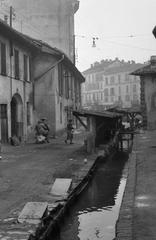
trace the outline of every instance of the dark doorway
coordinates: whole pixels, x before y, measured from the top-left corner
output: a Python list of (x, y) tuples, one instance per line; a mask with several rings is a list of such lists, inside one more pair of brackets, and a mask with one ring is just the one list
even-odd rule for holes
[(21, 97), (19, 94), (15, 94), (12, 99), (11, 104), (11, 135), (12, 137), (15, 136), (19, 138), (19, 140), (21, 140), (23, 135), (23, 105)]
[(7, 104), (0, 104), (0, 128), (1, 142), (3, 143), (7, 143), (8, 139), (8, 125), (7, 110)]

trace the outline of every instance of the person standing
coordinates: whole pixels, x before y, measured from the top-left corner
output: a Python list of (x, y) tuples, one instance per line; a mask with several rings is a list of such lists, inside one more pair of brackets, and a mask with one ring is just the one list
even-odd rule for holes
[(73, 145), (73, 131), (74, 129), (71, 118), (68, 122), (67, 127), (66, 131), (67, 129), (67, 135), (65, 141), (66, 145), (67, 144), (69, 139), (71, 145), (72, 143)]
[(49, 133), (50, 129), (48, 125), (47, 120), (46, 118), (42, 118), (41, 121), (42, 121), (41, 124), (43, 128), (44, 132), (43, 130), (43, 137), (44, 135), (47, 142), (48, 144), (49, 142)]

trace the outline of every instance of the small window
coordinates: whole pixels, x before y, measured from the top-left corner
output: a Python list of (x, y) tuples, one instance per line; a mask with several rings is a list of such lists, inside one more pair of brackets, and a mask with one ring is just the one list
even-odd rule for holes
[(1, 73), (2, 75), (6, 75), (6, 45), (3, 43), (1, 43)]
[(14, 52), (14, 57), (15, 71), (15, 79), (19, 79), (20, 78), (19, 73), (19, 51), (15, 49)]
[(133, 91), (134, 93), (137, 92), (137, 87), (135, 83), (133, 86)]
[(130, 96), (128, 95), (125, 96), (125, 101), (129, 101), (128, 102), (130, 101)]
[(105, 97), (104, 101), (107, 102), (108, 102), (108, 97)]
[(114, 96), (115, 95), (114, 88), (110, 88), (110, 96)]
[(108, 78), (106, 76), (105, 81), (105, 85), (108, 85)]
[(129, 87), (127, 85), (126, 87), (126, 93), (130, 92), (129, 91)]

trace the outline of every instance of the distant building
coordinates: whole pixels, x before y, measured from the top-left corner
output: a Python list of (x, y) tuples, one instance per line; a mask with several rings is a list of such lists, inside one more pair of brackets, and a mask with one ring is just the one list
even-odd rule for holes
[(128, 75), (133, 71), (144, 65), (142, 64), (137, 64), (133, 61), (126, 62), (122, 60), (122, 61), (116, 58), (115, 60), (102, 60), (99, 64), (99, 62), (92, 64), (90, 68), (83, 72), (86, 80), (84, 84), (82, 84), (82, 106), (89, 108), (101, 108), (107, 109), (111, 107), (118, 106), (124, 108), (138, 106), (140, 102), (140, 76), (134, 76)]
[(149, 129), (156, 129), (156, 56), (152, 56), (149, 64), (133, 72), (132, 74), (136, 76), (139, 76), (141, 80), (141, 107), (143, 114), (143, 124)]
[(54, 46), (63, 51), (70, 59), (70, 60), (74, 61), (74, 50), (75, 46), (74, 31), (74, 15), (79, 8), (79, 1), (75, 0), (23, 0), (25, 1), (19, 0), (7, 0), (8, 3), (14, 7), (18, 11), (16, 14), (18, 19), (18, 14), (22, 14), (24, 16), (23, 22), (18, 25), (17, 26), (17, 22), (13, 22), (13, 27), (18, 27), (19, 32), (22, 28), (23, 33), (35, 38), (40, 39), (48, 43), (52, 46)]

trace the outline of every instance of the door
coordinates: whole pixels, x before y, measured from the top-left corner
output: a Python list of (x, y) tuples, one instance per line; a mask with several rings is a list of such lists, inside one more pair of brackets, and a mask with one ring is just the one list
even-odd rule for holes
[(7, 143), (8, 141), (8, 126), (7, 111), (7, 104), (0, 104), (0, 135), (2, 143)]

